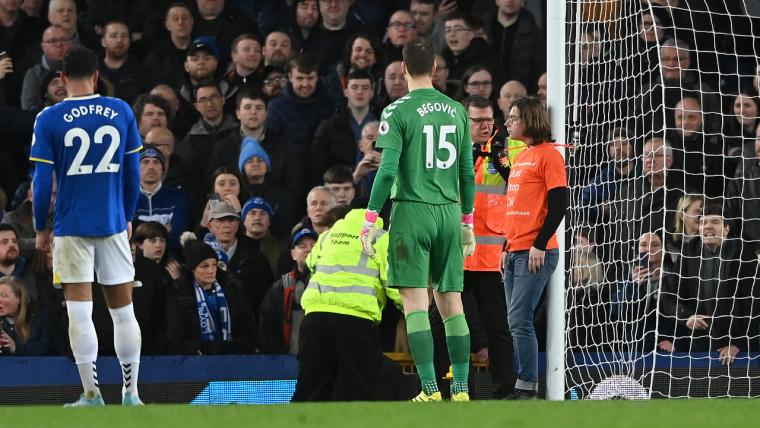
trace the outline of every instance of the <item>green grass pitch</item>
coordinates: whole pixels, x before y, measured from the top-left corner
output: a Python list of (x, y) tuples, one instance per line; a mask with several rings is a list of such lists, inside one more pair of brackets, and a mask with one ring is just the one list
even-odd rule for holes
[(141, 428), (156, 427), (209, 428), (258, 427), (348, 427), (367, 428), (371, 427), (458, 428), (503, 428), (542, 427), (558, 428), (581, 427), (635, 427), (639, 428), (716, 427), (744, 428), (760, 426), (760, 404), (758, 400), (741, 399), (705, 400), (598, 401), (560, 402), (535, 401), (529, 402), (509, 402), (487, 401), (464, 403), (340, 403), (257, 406), (234, 406), (149, 405), (143, 408), (122, 408), (116, 405), (103, 408), (69, 409), (47, 406), (16, 406), (0, 407), (0, 427), (92, 427), (105, 428), (118, 427)]

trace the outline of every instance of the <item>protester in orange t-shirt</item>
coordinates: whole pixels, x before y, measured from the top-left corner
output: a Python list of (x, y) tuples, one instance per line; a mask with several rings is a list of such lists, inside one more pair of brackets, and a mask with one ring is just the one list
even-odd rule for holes
[(538, 388), (538, 355), (537, 342), (533, 321), (533, 315), (546, 283), (557, 265), (559, 253), (555, 232), (565, 214), (568, 204), (568, 191), (564, 160), (552, 143), (547, 112), (537, 98), (527, 97), (513, 102), (506, 123), (510, 138), (525, 141), (527, 148), (516, 156), (510, 172), (507, 189), (506, 236), (507, 240), (504, 264), (504, 277), (508, 310), (508, 321), (512, 335), (518, 370), (515, 388), (509, 399), (536, 399)]

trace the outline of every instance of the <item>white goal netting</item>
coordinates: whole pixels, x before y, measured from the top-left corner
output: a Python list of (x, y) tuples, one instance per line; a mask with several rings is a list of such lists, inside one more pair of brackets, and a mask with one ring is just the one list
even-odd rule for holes
[(736, 397), (760, 396), (760, 299), (758, 256), (760, 245), (760, 134), (760, 107), (757, 51), (760, 32), (760, 2), (745, 0), (575, 0), (566, 2), (566, 134), (572, 147), (567, 152), (572, 208), (566, 220), (569, 248), (566, 289), (566, 396), (571, 398)]

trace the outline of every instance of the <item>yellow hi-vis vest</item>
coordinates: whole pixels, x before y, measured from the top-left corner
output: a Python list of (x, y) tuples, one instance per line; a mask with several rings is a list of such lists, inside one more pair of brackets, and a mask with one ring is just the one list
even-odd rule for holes
[[(310, 280), (300, 301), (306, 315), (312, 312), (327, 312), (348, 315), (368, 319), (376, 323), (380, 323), (382, 311), (388, 297), (401, 306), (400, 295), (396, 289), (388, 287), (387, 276), (388, 234), (382, 232), (374, 246), (376, 250), (375, 256), (371, 257), (364, 255), (359, 237), (366, 210), (354, 209), (347, 214), (345, 218), (336, 222), (330, 230), (322, 233), (307, 259), (307, 265), (311, 272)], [(378, 218), (377, 227), (382, 227), (382, 220)]]

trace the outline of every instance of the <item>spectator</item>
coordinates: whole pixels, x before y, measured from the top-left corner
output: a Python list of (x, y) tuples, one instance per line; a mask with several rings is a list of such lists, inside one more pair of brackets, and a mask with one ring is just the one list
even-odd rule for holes
[(243, 292), (249, 297), (252, 310), (256, 316), (266, 290), (274, 280), (274, 275), (267, 258), (257, 245), (246, 245), (252, 242), (247, 240), (241, 246), (241, 240), (238, 239), (238, 232), (240, 225), (240, 215), (235, 208), (223, 201), (213, 201), (209, 210), (209, 220), (208, 227), (229, 261), (226, 270), (241, 282)]
[(661, 232), (644, 232), (638, 239), (638, 252), (630, 269), (630, 278), (618, 286), (613, 296), (613, 319), (619, 320), (625, 327), (625, 341), (630, 347), (628, 352), (641, 352), (646, 349), (651, 349), (656, 345), (659, 350), (670, 353), (674, 351), (673, 341), (674, 323), (672, 318), (660, 315), (660, 311), (666, 299), (658, 301), (665, 290), (661, 288), (662, 280), (673, 273), (673, 265), (665, 254), (665, 246)]
[[(224, 113), (223, 109), (225, 102), (220, 86), (215, 81), (207, 81), (198, 84), (195, 88), (195, 106), (201, 117), (193, 126), (180, 144), (177, 150), (180, 155), (189, 161), (191, 168), (194, 172), (195, 181), (193, 190), (199, 190), (207, 188), (212, 171), (211, 167), (213, 147), (238, 131), (239, 125), (233, 117)], [(197, 200), (202, 199), (202, 194), (190, 195)]]
[(79, 29), (76, 1), (72, 0), (51, 0), (48, 5), (48, 22), (53, 26), (61, 27), (72, 39), (74, 45), (83, 45), (82, 33)]
[(37, 356), (54, 355), (54, 340), (53, 336), (54, 326), (47, 311), (35, 308), (27, 295), (25, 289), (17, 278), (10, 276), (0, 277), (0, 356)]
[[(685, 193), (672, 183), (671, 174), (665, 174), (671, 171), (673, 163), (673, 149), (662, 137), (654, 136), (646, 141), (643, 147), (642, 158), (643, 158), (642, 173), (632, 180), (627, 178), (617, 190), (617, 197), (610, 210), (610, 219), (624, 219), (630, 226), (616, 225), (612, 232), (618, 241), (625, 242), (635, 239), (635, 236), (630, 236), (631, 231), (659, 229), (664, 223), (666, 230), (674, 230), (676, 208), (679, 200)], [(632, 260), (632, 249), (623, 249), (624, 254), (611, 254), (612, 258), (618, 260)]]
[(292, 229), (295, 231), (304, 228), (308, 228), (320, 234), (329, 228), (329, 218), (327, 215), (330, 210), (337, 206), (337, 198), (330, 188), (325, 186), (318, 186), (311, 189), (307, 196), (307, 216)]
[[(318, 64), (314, 58), (307, 54), (301, 54), (290, 61), (290, 66), (288, 75), (290, 83), (285, 89), (283, 95), (270, 102), (266, 125), (267, 129), (277, 133), (282, 136), (282, 144), (290, 149), (293, 162), (294, 171), (301, 171), (302, 182), (298, 193), (302, 195), (310, 178), (308, 160), (311, 155), (311, 144), (314, 133), (320, 122), (332, 113), (333, 107), (326, 90), (319, 81), (318, 74)], [(349, 0), (336, 0), (341, 3)]]
[(336, 165), (327, 170), (323, 176), (324, 185), (331, 189), (336, 196), (337, 201), (337, 205), (350, 205), (356, 194), (356, 190), (354, 184), (352, 170), (348, 166), (342, 165)]
[(281, 270), (278, 265), (281, 252), (281, 246), (279, 240), (272, 235), (271, 230), (272, 217), (274, 216), (274, 210), (267, 200), (261, 197), (253, 197), (246, 202), (243, 208), (242, 217), (244, 224), (245, 231), (243, 235), (240, 239), (242, 245), (255, 245), (264, 254), (270, 266), (272, 272), (278, 272)]
[[(261, 43), (257, 36), (250, 33), (244, 33), (234, 39), (232, 43), (231, 55), (232, 63), (229, 71), (224, 78), (231, 88), (237, 88), (238, 91), (244, 88), (253, 88), (260, 89), (263, 84), (263, 78), (261, 74), (263, 68), (262, 61), (262, 52)], [(230, 102), (229, 106), (234, 106)]]
[[(294, 199), (297, 192), (290, 191), (286, 187), (275, 182), (269, 172), (272, 165), (268, 155), (259, 143), (249, 137), (244, 137), (238, 165), (240, 171), (245, 177), (247, 190), (251, 197), (260, 196), (272, 203), (275, 219), (273, 226), (274, 233), (278, 236), (285, 236), (290, 228), (297, 220), (295, 208), (295, 204), (299, 202)], [(287, 173), (293, 176), (293, 170)]]
[(21, 256), (18, 243), (18, 237), (15, 229), (6, 222), (0, 225), (0, 278), (8, 276), (12, 276), (21, 277), (27, 269), (27, 261), (25, 257)]
[[(3, 216), (2, 223), (12, 226), (18, 238), (18, 242), (21, 253), (24, 257), (31, 257), (35, 249), (35, 232), (33, 222), (32, 202), (33, 190), (31, 184), (26, 191), (26, 199), (14, 210), (8, 212)], [(54, 208), (57, 191), (57, 184), (55, 179), (52, 183), (52, 192), (50, 213), (52, 214)]]
[(415, 28), (415, 21), (410, 12), (406, 10), (398, 10), (390, 16), (386, 33), (387, 37), (386, 41), (382, 44), (383, 55), (387, 61), (391, 62), (396, 61), (401, 61), (401, 51), (404, 45), (410, 40), (417, 36), (417, 32)]
[(415, 22), (415, 27), (418, 36), (432, 39), (434, 47), (436, 53), (440, 54), (446, 46), (442, 25), (439, 12), (439, 3), (433, 0), (412, 0), (409, 9)]
[(703, 112), (697, 98), (686, 96), (676, 104), (674, 113), (675, 119), (675, 128), (670, 134), (669, 140), (673, 142), (673, 147), (676, 154), (676, 169), (682, 171), (682, 181), (673, 182), (681, 189), (685, 189), (688, 187), (697, 193), (704, 194), (709, 197), (722, 197), (725, 185), (724, 180), (724, 153), (722, 136), (705, 127), (703, 120)]
[(24, 77), (21, 95), (21, 108), (28, 111), (39, 111), (42, 107), (42, 103), (39, 97), (39, 92), (43, 78), (51, 70), (60, 68), (63, 58), (73, 45), (73, 39), (70, 32), (62, 27), (52, 25), (43, 32), (41, 45), (43, 54), (40, 63), (27, 70)]
[(191, 229), (191, 220), (189, 203), (184, 191), (163, 185), (162, 181), (165, 175), (166, 159), (163, 153), (150, 144), (145, 144), (140, 154), (140, 193), (135, 213), (135, 219), (143, 222), (154, 221), (163, 225), (169, 233), (166, 245), (169, 253), (176, 257), (181, 257), (181, 246), (179, 240), (181, 234)]
[(584, 228), (578, 228), (575, 234), (575, 242), (571, 251), (570, 284), (574, 287), (594, 287), (599, 288), (604, 280), (603, 267), (595, 252), (596, 243), (594, 238), (590, 229)]
[(382, 77), (382, 68), (383, 60), (381, 56), (380, 46), (372, 36), (362, 32), (358, 32), (348, 40), (347, 44), (344, 46), (342, 59), (335, 67), (331, 69), (327, 77), (327, 81), (328, 89), (333, 100), (338, 105), (342, 104), (345, 100), (345, 96), (343, 93), (347, 83), (347, 77), (350, 72), (358, 70), (362, 70), (366, 71), (370, 74), (373, 84), (373, 88), (376, 96), (380, 88), (379, 84)]
[(370, 106), (373, 93), (373, 79), (367, 71), (351, 71), (347, 77), (346, 87), (342, 90), (348, 102), (332, 118), (324, 120), (316, 130), (312, 144), (311, 153), (311, 169), (314, 182), (319, 182), (327, 169), (337, 164), (354, 165), (358, 156), (357, 143), (361, 137), (361, 131), (365, 124), (377, 120), (377, 116)]
[(543, 106), (547, 108), (547, 74), (543, 73), (538, 79), (537, 84), (537, 98), (541, 101)]
[(138, 125), (138, 130), (143, 139), (152, 128), (166, 128), (170, 126), (169, 121), (171, 109), (169, 104), (164, 98), (154, 95), (144, 94), (137, 97), (133, 105), (133, 109)]
[[(389, 298), (400, 307), (401, 300), (397, 290), (387, 287), (387, 266), (388, 234), (382, 235), (376, 243), (377, 255), (363, 262), (361, 242), (356, 239), (330, 239), (339, 234), (354, 235), (364, 221), (365, 209), (351, 211), (334, 225), (325, 225), (331, 230), (320, 238), (307, 259), (307, 265), (312, 275), (300, 302), (306, 314), (300, 330), (299, 341), (299, 375), (293, 398), (293, 402), (334, 400), (338, 401), (382, 399), (382, 376), (383, 357), (379, 332), (375, 325), (380, 323), (385, 304)], [(332, 349), (342, 349), (338, 358), (327, 361), (324, 357)], [(348, 287), (353, 290), (367, 290), (363, 293), (354, 292), (347, 293)], [(352, 272), (360, 270), (367, 273), (358, 274)]]
[(491, 49), (488, 43), (481, 38), (476, 38), (473, 31), (473, 25), (472, 18), (464, 13), (454, 12), (447, 15), (444, 19), (444, 31), (447, 45), (442, 54), (449, 68), (449, 79), (459, 83), (466, 69), (474, 65), (484, 65), (493, 71), (493, 67), (490, 63), (491, 53)]
[(43, 4), (42, 0), (24, 0), (20, 8), (30, 17), (38, 18), (41, 17)]
[(496, 14), (486, 19), (488, 30), (488, 38), (491, 42), (498, 64), (498, 70), (503, 70), (503, 74), (495, 76), (497, 84), (510, 80), (517, 80), (525, 86), (532, 92), (535, 90), (534, 83), (546, 69), (546, 59), (544, 35), (532, 14), (525, 7), (526, 0), (496, 0)]
[(168, 85), (164, 84), (158, 84), (148, 94), (160, 97), (167, 101), (169, 105), (169, 109), (168, 116), (172, 124), (171, 129), (175, 136), (181, 140), (186, 134), (199, 117), (198, 113), (192, 105), (179, 96), (176, 90)]
[(67, 94), (65, 86), (61, 78), (61, 70), (50, 70), (45, 76), (42, 81), (40, 89), (41, 95), (41, 101), (43, 108), (57, 104), (66, 98)]
[(388, 64), (385, 69), (383, 82), (384, 86), (384, 93), (381, 93), (375, 104), (379, 112), (380, 111), (398, 99), (406, 95), (409, 91), (407, 83), (404, 77), (403, 69), (401, 61), (395, 61)]
[(146, 74), (153, 77), (154, 82), (167, 84), (173, 87), (180, 87), (182, 77), (188, 49), (191, 45), (194, 20), (191, 10), (187, 4), (180, 2), (175, 2), (170, 5), (166, 12), (164, 25), (170, 36), (158, 44), (147, 56), (144, 63)]
[(727, 157), (726, 172), (731, 173), (742, 166), (743, 158), (754, 159), (754, 152), (755, 130), (760, 123), (760, 98), (754, 88), (746, 88), (734, 97), (732, 106), (733, 118), (725, 120), (724, 135), (724, 145)]
[(462, 77), (460, 88), (455, 98), (460, 101), (465, 99), (468, 96), (479, 96), (489, 100), (491, 99), (494, 81), (491, 72), (485, 67), (476, 65), (466, 70)]
[(511, 80), (503, 84), (499, 92), (499, 97), (497, 101), (498, 106), (505, 119), (508, 115), (509, 111), (513, 102), (528, 95), (525, 85), (515, 80)]
[(212, 37), (221, 48), (217, 57), (224, 66), (228, 58), (230, 58), (230, 50), (233, 40), (238, 36), (244, 33), (249, 32), (257, 28), (256, 22), (246, 13), (234, 7), (228, 2), (224, 0), (196, 0), (197, 14), (195, 18), (193, 32), (198, 36)]
[(291, 38), (286, 32), (278, 31), (274, 31), (267, 35), (263, 49), (264, 60), (264, 64), (268, 66), (275, 66), (285, 68), (294, 55)]
[(308, 52), (320, 61), (320, 69), (326, 71), (328, 66), (339, 60), (340, 50), (336, 50), (335, 47), (345, 46), (347, 41), (359, 25), (354, 16), (349, 14), (349, 9), (353, 0), (323, 0), (319, 2), (320, 25), (303, 45), (303, 52)]
[(116, 21), (110, 21), (103, 27), (103, 35), (101, 39), (101, 45), (104, 49), (105, 55), (100, 65), (101, 77), (107, 80), (114, 85), (115, 96), (123, 99), (131, 105), (136, 96), (143, 91), (145, 85), (144, 78), (145, 74), (140, 63), (134, 57), (129, 55), (131, 41), (130, 30), (124, 22)]
[(296, 355), (300, 352), (298, 347), (300, 327), (305, 315), (301, 303), (301, 299), (309, 280), (310, 274), (306, 266), (306, 260), (319, 236), (314, 231), (307, 229), (302, 229), (293, 236), (290, 256), (294, 262), (291, 270), (280, 277), (269, 289), (261, 305), (259, 323), (262, 352), (273, 354), (291, 354)]
[(555, 231), (565, 214), (567, 207), (567, 183), (564, 160), (551, 143), (548, 115), (537, 98), (527, 97), (514, 102), (507, 120), (510, 137), (526, 142), (527, 148), (518, 154), (511, 169), (507, 192), (506, 241), (505, 282), (508, 311), (508, 320), (513, 339), (518, 369), (516, 387), (507, 399), (534, 399), (538, 389), (538, 360), (536, 336), (533, 324), (533, 315), (544, 287), (557, 264), (558, 254)]
[[(191, 45), (188, 49), (184, 68), (187, 73), (180, 88), (179, 92), (183, 99), (189, 103), (196, 103), (195, 93), (199, 84), (214, 79), (218, 69), (219, 63), (220, 53), (215, 41), (211, 38), (207, 37), (199, 37), (194, 39)], [(235, 88), (231, 88), (229, 84), (225, 81), (220, 81), (218, 84), (220, 92), (226, 99), (234, 95)]]
[[(25, 292), (33, 306), (39, 310), (48, 312), (51, 320), (59, 320), (65, 307), (63, 292), (59, 284), (54, 284), (52, 261), (52, 245), (47, 245), (40, 249), (34, 249), (33, 253), (27, 258), (28, 262), (28, 266), (21, 277)], [(51, 236), (53, 228), (53, 217), (51, 213), (48, 217), (45, 229), (42, 233)]]
[(319, 4), (317, 0), (294, 0), (293, 4), (295, 20), (294, 25), (289, 29), (289, 34), (296, 51), (300, 52), (312, 35), (316, 28), (319, 21)]
[(745, 307), (756, 284), (758, 262), (752, 247), (729, 238), (730, 226), (721, 205), (707, 202), (700, 217), (700, 239), (684, 251), (677, 276), (671, 276), (663, 285), (661, 309), (666, 316), (675, 318), (676, 325), (674, 347), (676, 351), (697, 352), (719, 352), (719, 359), (723, 365), (731, 365), (739, 350), (747, 350), (749, 305)]
[(734, 179), (730, 181), (727, 191), (728, 203), (732, 213), (741, 219), (739, 226), (738, 235), (760, 247), (760, 216), (756, 213), (760, 213), (760, 123), (755, 131), (757, 136), (754, 142), (754, 153), (752, 158), (745, 160), (744, 165), (736, 174)]
[(288, 77), (284, 70), (279, 67), (273, 66), (268, 66), (264, 68), (264, 77), (262, 90), (269, 101), (282, 94), (284, 88), (288, 81)]
[(361, 138), (359, 142), (359, 150), (361, 153), (361, 159), (355, 166), (353, 173), (353, 180), (359, 196), (364, 197), (369, 196), (380, 161), (380, 152), (375, 150), (375, 144), (378, 132), (379, 122), (369, 122), (363, 127)]
[(435, 60), (435, 66), (433, 74), (433, 84), (436, 89), (448, 96), (454, 98), (459, 85), (450, 85), (448, 80), (449, 72), (446, 60), (440, 55), (436, 53)]
[(134, 42), (138, 42), (143, 40), (143, 34), (146, 28), (146, 24), (152, 22), (147, 17), (152, 16), (153, 6), (149, 0), (139, 0), (128, 2), (124, 2), (117, 0), (89, 0), (86, 10), (86, 16), (84, 24), (84, 28), (90, 36), (95, 35), (102, 37), (105, 33), (105, 28), (110, 21), (115, 20), (122, 22), (131, 30), (130, 40)]
[(676, 208), (675, 227), (670, 237), (670, 244), (675, 255), (679, 256), (683, 249), (691, 245), (694, 240), (698, 238), (699, 234), (699, 217), (704, 205), (704, 197), (701, 195), (687, 194), (680, 199)]
[(627, 128), (617, 127), (610, 132), (607, 139), (607, 153), (608, 161), (586, 186), (581, 190), (581, 207), (587, 210), (587, 223), (594, 225), (611, 221), (618, 213), (611, 213), (612, 203), (618, 199), (620, 190), (631, 178), (638, 176), (639, 170), (633, 147), (633, 132)]
[[(660, 50), (659, 76), (654, 77), (651, 84), (643, 86), (642, 91), (644, 98), (636, 103), (634, 110), (641, 120), (635, 120), (639, 127), (651, 124), (651, 129), (661, 129), (665, 126), (672, 129), (675, 125), (673, 116), (667, 114), (667, 122), (662, 124), (663, 110), (671, 111), (684, 96), (684, 92), (690, 92), (698, 95), (698, 100), (704, 115), (703, 121), (706, 129), (719, 129), (721, 108), (720, 98), (717, 93), (712, 87), (701, 81), (698, 72), (691, 68), (690, 47), (685, 42), (669, 39), (662, 43)], [(635, 129), (638, 135), (645, 134), (639, 129)]]
[(7, 51), (8, 57), (1, 62), (11, 65), (15, 62), (15, 71), (5, 83), (5, 105), (18, 106), (21, 89), (21, 85), (25, 70), (21, 65), (24, 60), (30, 57), (30, 48), (34, 49), (35, 44), (42, 39), (42, 34), (45, 28), (45, 23), (38, 16), (30, 15), (22, 9), (31, 1), (12, 0), (3, 3), (0, 7), (0, 31), (2, 35), (0, 39), (0, 51)]
[(156, 127), (150, 129), (143, 139), (145, 145), (153, 145), (157, 150), (163, 154), (165, 171), (162, 181), (162, 186), (179, 189), (185, 189), (187, 186), (188, 176), (190, 172), (185, 160), (178, 156), (175, 152), (175, 148), (176, 140), (173, 133), (168, 128), (162, 127)]
[(252, 310), (239, 282), (232, 276), (217, 268), (218, 261), (216, 252), (205, 243), (194, 240), (184, 243), (185, 266), (182, 271), (178, 289), (168, 294), (166, 311), (167, 321), (167, 350), (173, 354), (200, 355), (253, 353), (255, 349), (255, 323)]
[(241, 179), (237, 170), (225, 167), (219, 167), (214, 172), (212, 178), (211, 195), (208, 195), (209, 199), (207, 201), (201, 218), (200, 225), (203, 229), (208, 226), (208, 216), (211, 203), (216, 200), (223, 201), (235, 208), (236, 212), (240, 212), (242, 208), (240, 200), (245, 200), (241, 196)]

